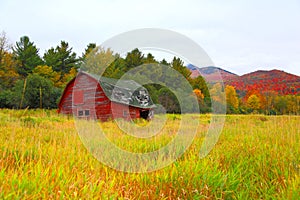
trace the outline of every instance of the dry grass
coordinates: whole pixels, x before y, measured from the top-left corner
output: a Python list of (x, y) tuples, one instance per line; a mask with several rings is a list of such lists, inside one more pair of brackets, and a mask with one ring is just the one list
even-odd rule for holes
[[(84, 147), (76, 131), (73, 119), (65, 116), (59, 116), (53, 111), (26, 111), (0, 110), (0, 199), (102, 199), (177, 199), (282, 199), (298, 199), (300, 192), (300, 116), (261, 116), (257, 115), (237, 116), (226, 116), (226, 122), (221, 137), (212, 152), (202, 160), (198, 157), (203, 137), (209, 125), (210, 115), (201, 115), (201, 122), (199, 131), (192, 145), (176, 162), (161, 170), (149, 173), (134, 174), (119, 172), (107, 167), (96, 160)], [(170, 115), (163, 135), (155, 141), (145, 142), (142, 148), (138, 140), (131, 142), (129, 149), (134, 151), (141, 152), (159, 148), (161, 144), (164, 144), (172, 138), (176, 125), (180, 120), (180, 116), (175, 117)], [(126, 140), (126, 136), (116, 129), (112, 121), (102, 124), (107, 130), (111, 129), (108, 134), (116, 143), (120, 144)]]

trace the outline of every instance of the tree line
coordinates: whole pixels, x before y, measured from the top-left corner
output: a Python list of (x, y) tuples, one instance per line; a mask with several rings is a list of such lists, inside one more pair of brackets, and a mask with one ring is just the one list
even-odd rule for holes
[(28, 36), (23, 36), (14, 45), (10, 44), (4, 31), (0, 36), (0, 107), (5, 108), (10, 108), (19, 109), (28, 107), (31, 108), (57, 108), (57, 102), (67, 82), (75, 76), (81, 60), (72, 49), (67, 42), (61, 41), (59, 45), (46, 51), (43, 56), (39, 56), (39, 50)]
[(224, 89), (226, 96), (226, 100), (222, 101), (214, 96), (214, 92), (216, 88), (222, 88), (221, 84), (217, 83), (210, 89), (210, 93), (213, 101), (220, 103), (220, 104), (226, 102), (226, 108), (227, 108), (226, 112), (229, 114), (246, 114), (251, 113), (271, 115), (283, 115), (281, 114), (290, 115), (288, 114), (299, 115), (300, 113), (300, 95), (281, 95), (274, 91), (260, 91), (256, 89), (252, 89), (247, 91), (245, 95), (238, 95), (234, 86), (226, 85)]
[[(169, 65), (185, 77), (186, 77), (194, 89), (200, 90), (205, 96), (205, 106), (200, 107), (204, 112), (208, 112), (210, 102), (208, 89), (203, 78), (199, 77), (194, 79), (190, 78), (190, 71), (185, 67), (183, 61), (175, 56), (170, 64), (164, 59), (158, 62), (151, 53), (145, 55), (137, 49), (132, 50), (123, 58), (113, 52), (109, 49), (98, 48), (95, 43), (88, 44), (82, 55), (78, 56), (69, 45), (67, 41), (62, 41), (55, 47), (49, 49), (41, 56), (38, 48), (28, 36), (23, 36), (14, 44), (10, 44), (5, 33), (3, 31), (0, 36), (0, 108), (7, 108), (21, 109), (26, 108), (45, 108), (50, 109), (57, 108), (58, 102), (67, 83), (76, 76), (78, 70), (81, 70), (96, 74), (102, 74), (107, 77), (119, 79), (128, 71), (140, 65), (150, 63), (159, 63), (165, 65)], [(179, 102), (171, 91), (168, 88), (155, 84), (144, 86), (149, 90), (152, 100), (156, 103), (162, 102), (161, 104), (167, 108), (167, 112), (178, 113), (180, 112)], [(102, 73), (101, 67), (108, 65)], [(193, 105), (190, 105), (189, 111), (193, 111)], [(84, 68), (88, 65), (88, 69)]]
[[(190, 84), (197, 98), (197, 102), (202, 113), (212, 112), (211, 106), (213, 102), (221, 108), (226, 102), (226, 112), (234, 114), (260, 113), (271, 114), (300, 114), (300, 95), (279, 95), (271, 91), (261, 94), (260, 91), (254, 90), (248, 91), (246, 95), (240, 97), (237, 93), (235, 87), (228, 85), (224, 86), (219, 83), (212, 85), (206, 84), (205, 79), (200, 76), (193, 78), (190, 77), (191, 73), (189, 69), (184, 66), (184, 62), (179, 57), (174, 57), (170, 63), (164, 59), (159, 61), (150, 53), (144, 55), (139, 49), (135, 49), (127, 53), (124, 58), (108, 49), (104, 49), (93, 43), (89, 43), (80, 57), (76, 54), (66, 41), (62, 41), (55, 47), (49, 49), (41, 56), (38, 48), (28, 36), (23, 36), (14, 44), (10, 44), (4, 31), (0, 35), (0, 108), (12, 108), (17, 109), (28, 108), (42, 108), (53, 109), (57, 108), (57, 104), (67, 83), (76, 76), (78, 70), (81, 70), (96, 74), (101, 74), (107, 77), (119, 79), (127, 72), (138, 66), (152, 63), (170, 66), (182, 75)], [(172, 91), (166, 87), (158, 84), (149, 84), (145, 86), (148, 90), (154, 103), (160, 104), (170, 113), (179, 113), (181, 112), (178, 100)], [(189, 112), (195, 112), (193, 103), (187, 107)], [(144, 71), (139, 74), (146, 73), (145, 76), (151, 76), (151, 71), (146, 72)], [(163, 76), (163, 72), (156, 72), (154, 74)], [(219, 94), (220, 91), (225, 92), (224, 96)]]

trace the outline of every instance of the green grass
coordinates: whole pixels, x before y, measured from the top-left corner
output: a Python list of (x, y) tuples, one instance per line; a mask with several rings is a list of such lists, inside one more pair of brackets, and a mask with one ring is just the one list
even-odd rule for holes
[[(55, 111), (9, 110), (0, 110), (0, 199), (111, 199), (237, 199), (298, 199), (300, 194), (300, 116), (293, 116), (231, 115), (227, 116), (224, 128), (217, 144), (207, 157), (200, 159), (199, 154), (203, 138), (209, 126), (210, 115), (201, 115), (200, 128), (192, 144), (186, 152), (172, 164), (160, 170), (149, 173), (125, 173), (114, 170), (98, 162), (83, 145), (76, 131), (72, 117), (56, 115)], [(115, 143), (133, 152), (145, 152), (155, 150), (166, 144), (174, 135), (180, 121), (180, 116), (169, 115), (165, 126), (161, 134), (155, 139), (143, 141), (124, 135), (112, 121), (100, 124), (107, 132), (108, 137)], [(130, 141), (130, 145), (124, 145)], [(191, 118), (196, 117), (190, 114)], [(138, 122), (144, 126), (143, 122)]]

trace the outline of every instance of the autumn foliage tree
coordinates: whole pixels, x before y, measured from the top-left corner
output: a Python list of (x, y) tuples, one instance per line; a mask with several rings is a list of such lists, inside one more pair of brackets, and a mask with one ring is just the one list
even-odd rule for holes
[(227, 85), (225, 88), (226, 99), (227, 109), (227, 113), (236, 113), (238, 112), (239, 102), (238, 96), (234, 87), (232, 86)]
[(201, 91), (200, 89), (194, 89), (193, 91), (196, 96), (198, 101), (203, 101), (204, 97), (204, 95)]
[(212, 112), (217, 113), (226, 113), (226, 95), (224, 90), (224, 86), (220, 83), (217, 83), (213, 85), (209, 92), (210, 92), (210, 94), (211, 100), (214, 106), (213, 107), (214, 111), (213, 109)]
[(0, 34), (0, 67), (5, 63), (3, 59), (4, 59), (5, 54), (6, 54), (10, 51), (12, 46), (9, 41), (7, 37), (5, 32), (3, 30)]
[(33, 74), (36, 74), (47, 79), (51, 80), (52, 83), (57, 87), (59, 87), (61, 84), (60, 77), (60, 73), (53, 70), (51, 66), (43, 65), (39, 65), (32, 70)]
[(267, 104), (267, 103), (265, 95), (264, 95), (257, 89), (253, 89), (249, 90), (246, 94), (244, 98), (244, 101), (247, 102), (247, 100), (248, 100), (250, 96), (255, 95), (259, 98), (260, 105), (260, 109), (263, 110), (266, 108)]
[(3, 90), (11, 89), (15, 84), (18, 79), (20, 78), (20, 74), (18, 73), (16, 68), (17, 64), (17, 62), (13, 57), (12, 53), (8, 52), (4, 52), (1, 59), (0, 72), (0, 91)]
[(250, 109), (251, 109), (251, 112), (258, 112), (261, 107), (261, 103), (259, 98), (256, 94), (252, 94), (247, 100), (247, 104)]

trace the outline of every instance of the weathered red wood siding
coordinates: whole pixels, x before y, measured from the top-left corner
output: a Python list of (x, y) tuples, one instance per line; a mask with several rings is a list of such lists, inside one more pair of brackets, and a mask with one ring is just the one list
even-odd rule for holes
[(64, 91), (61, 98), (60, 102), (58, 106), (58, 111), (59, 113), (68, 114), (72, 114), (72, 95), (74, 83), (74, 78), (73, 80), (69, 82)]
[(140, 116), (140, 109), (138, 108), (126, 105), (114, 102), (111, 103), (111, 108), (113, 116), (113, 118), (123, 118), (128, 120), (133, 119), (139, 118)]

